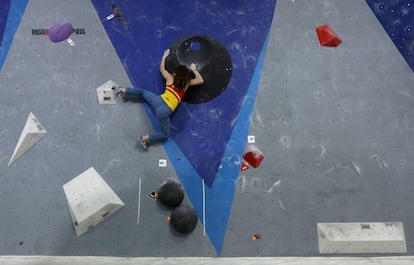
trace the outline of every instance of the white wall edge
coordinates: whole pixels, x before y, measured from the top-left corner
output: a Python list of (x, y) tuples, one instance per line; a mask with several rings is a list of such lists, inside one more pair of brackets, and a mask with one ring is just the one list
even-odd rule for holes
[(332, 265), (375, 265), (379, 264), (384, 265), (414, 265), (414, 256), (361, 257), (239, 257), (223, 258), (201, 257), (167, 257), (163, 258), (157, 257), (133, 257), (129, 258), (117, 257), (107, 257), (99, 256), (99, 257), (85, 256), (0, 256), (0, 265), (58, 265), (121, 265), (144, 264), (159, 265), (163, 264), (170, 265), (184, 265), (188, 264), (195, 265), (204, 265), (209, 264), (218, 265), (235, 264), (242, 265), (246, 264), (277, 265)]

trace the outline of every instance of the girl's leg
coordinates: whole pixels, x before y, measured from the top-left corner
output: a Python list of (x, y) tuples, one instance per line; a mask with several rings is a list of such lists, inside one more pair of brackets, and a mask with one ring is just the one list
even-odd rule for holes
[(154, 110), (158, 107), (158, 105), (162, 103), (162, 100), (159, 95), (156, 94), (146, 90), (144, 90), (137, 88), (126, 88), (126, 95), (136, 96), (142, 99), (148, 103)]
[(120, 90), (123, 91), (123, 90), (125, 91), (125, 95), (132, 96), (136, 96), (140, 97), (143, 91), (142, 89), (136, 88), (126, 88), (120, 87)]
[(160, 141), (165, 139), (169, 137), (171, 133), (171, 129), (170, 116), (172, 113), (171, 109), (165, 104), (163, 103), (156, 108), (155, 112), (160, 126), (160, 130), (155, 130), (148, 134), (150, 143), (151, 142)]
[(148, 134), (148, 142), (156, 142), (161, 141), (168, 138), (169, 137), (171, 133), (170, 134), (171, 129), (170, 120), (169, 118), (165, 118), (165, 119), (159, 121), (161, 129), (152, 131)]
[(141, 137), (140, 141), (143, 142), (143, 146), (150, 142), (154, 142), (163, 140), (169, 137), (171, 133), (171, 129), (170, 116), (172, 114), (172, 110), (167, 106), (163, 100), (160, 95), (155, 94), (149, 91), (135, 88), (129, 88), (126, 90), (126, 94), (129, 95), (139, 96), (149, 104), (154, 110), (160, 126), (160, 130), (155, 130), (147, 135)]

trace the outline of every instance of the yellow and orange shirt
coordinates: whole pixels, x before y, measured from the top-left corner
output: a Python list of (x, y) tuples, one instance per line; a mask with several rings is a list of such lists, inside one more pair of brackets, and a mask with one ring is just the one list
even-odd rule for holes
[(166, 88), (164, 92), (161, 96), (165, 103), (169, 106), (173, 112), (180, 103), (184, 97), (185, 96), (185, 92), (183, 89), (179, 88), (175, 88), (174, 84), (168, 84), (170, 85), (166, 85)]

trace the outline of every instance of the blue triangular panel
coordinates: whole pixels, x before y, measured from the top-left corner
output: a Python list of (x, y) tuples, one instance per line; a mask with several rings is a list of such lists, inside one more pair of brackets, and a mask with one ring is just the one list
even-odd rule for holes
[(414, 71), (414, 2), (410, 0), (388, 1), (380, 0), (365, 0), (397, 48), (412, 70)]
[[(272, 20), (276, 0), (252, 1), (240, 0), (207, 2), (203, 1), (182, 0), (142, 1), (124, 1), (117, 3), (128, 24), (128, 30), (117, 18), (106, 22), (106, 18), (111, 12), (112, 1), (93, 0), (96, 9), (134, 86), (158, 93), (163, 92), (164, 88), (158, 69), (158, 65), (163, 51), (178, 40), (190, 35), (200, 34), (211, 36), (226, 47), (233, 61), (232, 78), (225, 91), (218, 97), (213, 100), (203, 104), (183, 104), (177, 109), (172, 118), (172, 137), (177, 145), (209, 187), (213, 185), (215, 177), (236, 119), (241, 107), (264, 41)], [(198, 137), (193, 137), (195, 131)]]
[(0, 6), (0, 46), (1, 46), (3, 35), (7, 20), (9, 12), (10, 4), (11, 4), (11, 0), (3, 0), (1, 5)]
[(1, 70), (10, 47), (15, 33), (22, 17), (27, 4), (29, 0), (2, 0), (0, 6), (0, 66), (0, 70)]
[[(276, 0), (250, 1), (245, 0), (217, 1), (210, 2), (189, 0), (135, 1), (124, 1), (117, 3), (128, 24), (128, 30), (117, 18), (107, 21), (106, 17), (111, 14), (111, 0), (92, 0), (99, 15), (133, 85), (159, 94), (163, 92), (164, 86), (158, 69), (163, 50), (169, 47), (178, 40), (190, 35), (209, 35), (221, 43), (228, 51), (233, 61), (232, 78), (224, 92), (213, 100), (203, 104), (181, 104), (172, 117), (173, 135), (163, 144), (198, 214), (202, 219), (202, 178), (206, 184), (206, 228), (208, 235), (218, 254), (220, 255), (234, 194), (234, 183), (239, 174), (241, 157), (244, 149), (250, 117), (253, 107), (266, 45), (266, 40), (272, 21)], [(151, 110), (145, 107), (155, 127), (157, 123)]]

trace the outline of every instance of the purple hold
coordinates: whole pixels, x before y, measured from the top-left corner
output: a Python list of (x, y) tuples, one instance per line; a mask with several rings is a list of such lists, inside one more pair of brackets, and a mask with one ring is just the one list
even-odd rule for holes
[(48, 35), (50, 40), (53, 42), (59, 42), (65, 40), (72, 34), (74, 30), (72, 24), (68, 22), (64, 22), (62, 23), (57, 23), (50, 27), (48, 31)]

